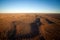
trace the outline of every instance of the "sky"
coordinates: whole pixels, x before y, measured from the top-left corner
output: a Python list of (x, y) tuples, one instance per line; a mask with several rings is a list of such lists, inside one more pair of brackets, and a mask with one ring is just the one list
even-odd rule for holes
[(0, 13), (60, 13), (60, 0), (0, 0)]

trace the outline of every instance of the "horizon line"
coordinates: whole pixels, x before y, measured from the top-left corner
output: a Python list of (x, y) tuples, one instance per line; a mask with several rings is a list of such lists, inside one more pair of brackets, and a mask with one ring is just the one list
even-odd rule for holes
[[(24, 13), (0, 13), (1, 14), (35, 14), (34, 12), (28, 13), (30, 12), (26, 13), (22, 12)], [(56, 14), (60, 14), (60, 13), (40, 13), (36, 12), (36, 14)]]

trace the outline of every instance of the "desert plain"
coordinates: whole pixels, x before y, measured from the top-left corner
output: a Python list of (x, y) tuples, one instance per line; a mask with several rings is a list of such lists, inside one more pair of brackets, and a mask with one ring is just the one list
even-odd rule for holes
[[(35, 21), (38, 16), (40, 19), (41, 25), (39, 27), (39, 32), (41, 35), (38, 35), (32, 38), (27, 39), (25, 38), (19, 39), (19, 38), (15, 40), (42, 40), (38, 38), (42, 35), (42, 36), (43, 36), (45, 40), (60, 40), (60, 14), (55, 13), (57, 14), (50, 14), (49, 12), (49, 14), (35, 13), (13, 13), (9, 14), (5, 13), (1, 14), (3, 13), (0, 13), (0, 40), (7, 40), (7, 36), (6, 35), (9, 30), (12, 30), (15, 28), (13, 26), (15, 25), (11, 22), (15, 22), (16, 28), (15, 27), (16, 31), (16, 35), (20, 34), (24, 35), (22, 34), (27, 34), (28, 32), (28, 35), (31, 31), (31, 28), (30, 23), (34, 22), (34, 19)], [(33, 29), (34, 29), (34, 28), (33, 27)], [(12, 32), (13, 31), (11, 31), (11, 32)]]

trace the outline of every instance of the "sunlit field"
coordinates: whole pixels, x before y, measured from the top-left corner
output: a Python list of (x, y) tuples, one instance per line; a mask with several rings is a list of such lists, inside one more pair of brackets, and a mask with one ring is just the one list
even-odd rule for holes
[[(27, 14), (29, 13), (24, 13), (16, 14), (18, 13), (12, 14), (14, 13), (8, 14), (5, 13), (5, 14), (0, 13), (0, 40), (60, 40), (60, 14), (43, 14), (35, 13), (34, 14), (32, 13)], [(38, 22), (38, 20), (39, 20), (39, 21)]]

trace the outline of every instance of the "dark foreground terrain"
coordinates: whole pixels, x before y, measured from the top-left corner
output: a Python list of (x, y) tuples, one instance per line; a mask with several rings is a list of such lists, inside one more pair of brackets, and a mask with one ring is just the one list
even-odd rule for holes
[(28, 13), (24, 14), (25, 13), (17, 14), (18, 13), (12, 14), (4, 14), (0, 13), (0, 40), (60, 40), (60, 14), (36, 14), (38, 13), (32, 14), (33, 13), (30, 14), (26, 14)]

